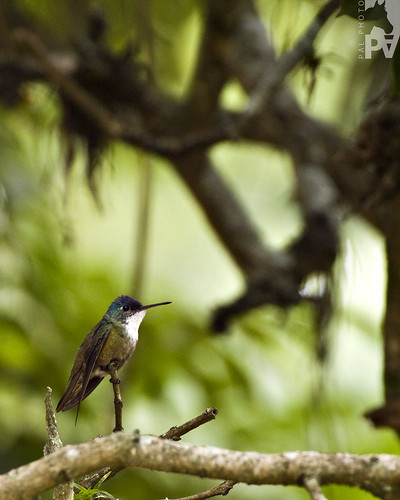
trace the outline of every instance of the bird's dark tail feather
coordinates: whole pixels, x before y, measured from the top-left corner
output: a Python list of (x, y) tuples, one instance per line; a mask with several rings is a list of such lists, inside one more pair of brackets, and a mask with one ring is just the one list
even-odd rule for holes
[(63, 395), (58, 404), (56, 411), (66, 411), (73, 408), (73, 407), (77, 406), (77, 411), (75, 421), (75, 425), (76, 425), (79, 413), (80, 407), (81, 402), (92, 393), (95, 388), (97, 387), (104, 377), (92, 377), (89, 381), (86, 387), (82, 387), (81, 391), (72, 395), (68, 399), (67, 392)]

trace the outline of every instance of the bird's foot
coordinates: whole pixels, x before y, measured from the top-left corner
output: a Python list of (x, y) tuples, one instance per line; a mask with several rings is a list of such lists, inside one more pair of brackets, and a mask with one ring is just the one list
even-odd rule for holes
[(117, 359), (112, 359), (109, 364), (108, 363), (107, 369), (110, 375), (110, 382), (114, 384), (120, 384), (120, 380), (117, 375), (118, 373), (119, 364), (119, 360)]

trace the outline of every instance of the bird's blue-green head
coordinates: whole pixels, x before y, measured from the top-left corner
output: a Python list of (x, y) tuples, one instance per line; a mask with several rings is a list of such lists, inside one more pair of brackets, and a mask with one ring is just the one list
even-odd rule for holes
[(115, 321), (122, 323), (127, 323), (132, 316), (137, 315), (143, 318), (146, 310), (150, 308), (162, 305), (170, 304), (172, 302), (165, 302), (152, 304), (148, 305), (144, 305), (137, 300), (125, 295), (121, 295), (112, 302), (107, 311), (105, 316), (109, 316)]

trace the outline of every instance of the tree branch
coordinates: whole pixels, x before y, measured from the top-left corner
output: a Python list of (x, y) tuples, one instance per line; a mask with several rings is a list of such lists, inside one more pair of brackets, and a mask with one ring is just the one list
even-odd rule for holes
[(262, 74), (257, 80), (255, 87), (250, 96), (250, 100), (237, 125), (241, 129), (255, 115), (264, 113), (264, 111), (269, 105), (276, 92), (280, 89), (286, 76), (311, 51), (314, 43), (315, 39), (323, 26), (329, 18), (339, 7), (339, 0), (330, 0), (322, 7), (309, 27), (301, 38), (296, 44), (293, 49), (285, 54), (272, 65), (268, 65), (264, 70)]
[(318, 481), (315, 476), (311, 476), (309, 477), (304, 477), (303, 482), (305, 488), (309, 494), (311, 498), (311, 500), (327, 500), (321, 489)]
[[(218, 485), (208, 490), (192, 495), (175, 499), (176, 500), (205, 500), (212, 497), (217, 496), (226, 496), (237, 482), (229, 480), (228, 481), (224, 481)], [(173, 498), (168, 500), (174, 500)]]
[(214, 419), (218, 413), (218, 409), (212, 407), (205, 410), (198, 416), (179, 426), (175, 426), (171, 428), (165, 433), (159, 437), (163, 439), (167, 439), (175, 441), (179, 441), (181, 438), (181, 436), (202, 425)]
[[(246, 291), (238, 300), (219, 309), (214, 318), (213, 324), (216, 329), (223, 329), (231, 316), (264, 303), (275, 303), (284, 307), (295, 302), (299, 284), (312, 272), (320, 271), (329, 273), (338, 251), (339, 242), (338, 231), (338, 197), (336, 187), (325, 171), (330, 155), (340, 147), (340, 139), (335, 133), (305, 114), (283, 84), (284, 77), (312, 48), (316, 36), (323, 25), (338, 5), (338, 1), (330, 1), (321, 9), (305, 34), (291, 51), (276, 61), (273, 49), (268, 42), (264, 29), (251, 0), (235, 0), (235, 8), (229, 9), (227, 1), (209, 2), (225, 39), (225, 44), (221, 44), (226, 66), (234, 77), (238, 79), (251, 99), (244, 113), (231, 126), (237, 136), (257, 133), (258, 140), (271, 143), (288, 151), (292, 155), (298, 182), (297, 187), (298, 201), (304, 215), (305, 227), (302, 235), (287, 248), (285, 253), (281, 252), (280, 257), (286, 256), (286, 266), (276, 267), (277, 281), (264, 280), (261, 265), (258, 270), (260, 279), (249, 283)], [(290, 291), (289, 283), (295, 292), (290, 300), (285, 301), (285, 295), (276, 291)], [(273, 260), (269, 254), (270, 269)], [(230, 15), (224, 15), (228, 8)], [(286, 286), (279, 287), (279, 281)]]
[[(173, 427), (159, 437), (162, 439), (167, 439), (175, 441), (180, 441), (181, 436), (210, 421), (216, 418), (218, 411), (216, 408), (211, 407), (206, 409), (198, 416), (178, 426)], [(108, 467), (89, 475), (78, 483), (86, 488), (93, 487), (105, 474), (110, 473), (107, 479), (111, 479), (125, 467), (112, 468)]]
[[(78, 117), (83, 115), (93, 125), (86, 127), (107, 139), (117, 139), (169, 158), (181, 177), (203, 209), (211, 225), (243, 274), (247, 288), (239, 298), (216, 311), (212, 325), (215, 330), (224, 330), (233, 316), (264, 304), (275, 304), (286, 308), (304, 299), (299, 292), (299, 287), (308, 274), (318, 271), (329, 272), (338, 251), (337, 220), (337, 194), (332, 182), (323, 170), (332, 152), (337, 150), (342, 141), (329, 128), (304, 114), (283, 84), (286, 74), (311, 50), (316, 36), (337, 5), (337, 0), (330, 0), (319, 12), (304, 35), (291, 51), (277, 60), (265, 34), (264, 28), (252, 0), (207, 2), (207, 15), (196, 72), (187, 100), (183, 104), (147, 87), (145, 82), (137, 80), (134, 64), (111, 54), (103, 47), (93, 46), (93, 55), (99, 57), (98, 65), (106, 71), (91, 75), (93, 81), (82, 80), (82, 74), (88, 74), (87, 60), (77, 51), (75, 68), (65, 71), (59, 66), (35, 33), (24, 30), (15, 30), (15, 40), (28, 47), (47, 78), (73, 106)], [(305, 227), (303, 234), (287, 248), (279, 252), (267, 247), (236, 198), (208, 159), (206, 148), (216, 142), (238, 136), (275, 145), (288, 151), (293, 158), (298, 180), (298, 201), (304, 215)], [(229, 78), (237, 78), (251, 98), (245, 113), (231, 113), (217, 108), (222, 87)], [(112, 95), (113, 103), (109, 102), (109, 86), (118, 84), (112, 79), (113, 67), (109, 61), (117, 61), (132, 76), (127, 85), (137, 97), (133, 101), (118, 87)], [(105, 97), (98, 89), (103, 85), (108, 89)]]
[(118, 137), (121, 133), (121, 129), (120, 125), (94, 97), (79, 86), (57, 67), (51, 59), (45, 46), (38, 36), (34, 33), (23, 29), (17, 29), (13, 35), (15, 41), (18, 45), (27, 47), (36, 59), (46, 74), (50, 82), (66, 94), (96, 122), (111, 137)]
[(0, 476), (0, 500), (10, 499), (28, 500), (56, 485), (105, 466), (116, 467), (146, 468), (151, 470), (187, 474), (216, 479), (221, 479), (250, 484), (289, 485), (299, 485), (304, 477), (317, 476), (321, 485), (333, 483), (359, 487), (385, 500), (394, 500), (400, 496), (400, 457), (393, 455), (354, 455), (345, 453), (329, 454), (313, 452), (289, 452), (278, 454), (264, 454), (253, 452), (243, 452), (176, 442), (151, 436), (140, 436), (136, 433), (125, 433), (119, 432), (77, 445), (68, 445), (45, 457)]

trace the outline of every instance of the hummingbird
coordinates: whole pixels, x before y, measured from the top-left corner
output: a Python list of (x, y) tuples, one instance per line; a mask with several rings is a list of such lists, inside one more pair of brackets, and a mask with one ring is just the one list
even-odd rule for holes
[(164, 302), (147, 305), (143, 305), (137, 300), (125, 295), (121, 295), (113, 301), (102, 318), (87, 335), (80, 346), (71, 371), (67, 387), (57, 406), (56, 411), (65, 411), (77, 406), (77, 420), (81, 402), (96, 388), (106, 375), (110, 374), (110, 363), (120, 369), (129, 358), (135, 350), (138, 339), (138, 329), (146, 313), (147, 309), (172, 303)]

